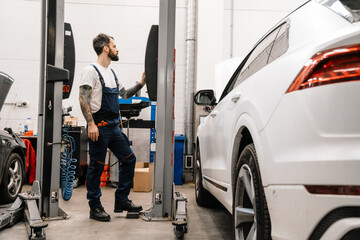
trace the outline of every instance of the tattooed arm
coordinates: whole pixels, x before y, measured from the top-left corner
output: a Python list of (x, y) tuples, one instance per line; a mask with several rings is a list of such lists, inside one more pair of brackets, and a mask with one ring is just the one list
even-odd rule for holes
[(87, 122), (88, 126), (88, 137), (93, 141), (97, 141), (99, 136), (99, 132), (97, 127), (93, 119), (90, 107), (89, 100), (90, 97), (92, 92), (92, 88), (90, 86), (86, 85), (82, 85), (81, 87), (80, 85), (79, 98), (80, 106), (84, 117)]
[(144, 72), (141, 79), (140, 83), (136, 83), (136, 85), (128, 89), (125, 89), (124, 87), (119, 90), (119, 95), (125, 99), (127, 99), (133, 96), (134, 95), (139, 91), (140, 91), (145, 84), (146, 83), (145, 76), (145, 72)]

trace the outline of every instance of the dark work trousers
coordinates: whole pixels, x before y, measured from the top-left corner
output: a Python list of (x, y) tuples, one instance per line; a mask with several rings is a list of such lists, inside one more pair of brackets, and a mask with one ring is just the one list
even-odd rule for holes
[(129, 141), (126, 135), (122, 133), (118, 125), (114, 124), (112, 125), (98, 127), (99, 131), (99, 140), (94, 142), (89, 138), (89, 148), (90, 162), (88, 167), (86, 180), (87, 194), (87, 198), (89, 201), (89, 205), (91, 209), (101, 206), (100, 197), (101, 197), (100, 180), (102, 173), (104, 169), (106, 153), (108, 147), (114, 155), (119, 159), (119, 176), (117, 188), (115, 195), (115, 201), (119, 202), (128, 200), (128, 196), (133, 183), (134, 171), (136, 160), (136, 158), (130, 146)]
[[(115, 193), (115, 201), (119, 202), (128, 200), (128, 196), (133, 183), (134, 171), (136, 159), (134, 154), (130, 146), (127, 136), (123, 134), (118, 126), (119, 122), (119, 104), (118, 100), (119, 92), (119, 84), (115, 73), (112, 69), (117, 87), (115, 88), (109, 88), (105, 86), (103, 77), (98, 69), (95, 65), (92, 65), (97, 72), (102, 86), (102, 101), (100, 109), (96, 113), (92, 114), (96, 125), (98, 125), (99, 133), (98, 141), (93, 141), (89, 138), (89, 149), (90, 161), (86, 176), (87, 196), (90, 208), (93, 209), (101, 206), (100, 198), (102, 194), (100, 188), (100, 179), (104, 169), (106, 153), (108, 147), (119, 160), (119, 179), (117, 189)], [(105, 121), (107, 126), (101, 125), (100, 127), (98, 124)]]

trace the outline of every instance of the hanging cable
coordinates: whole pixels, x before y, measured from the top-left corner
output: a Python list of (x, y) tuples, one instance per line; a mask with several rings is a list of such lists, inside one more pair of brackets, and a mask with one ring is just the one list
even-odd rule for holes
[(65, 201), (67, 201), (71, 198), (75, 179), (75, 172), (77, 159), (71, 157), (76, 148), (75, 143), (75, 139), (67, 133), (70, 127), (70, 125), (65, 125), (63, 129), (62, 142), (64, 142), (63, 149), (61, 153), (60, 166), (61, 164), (61, 190), (62, 196)]

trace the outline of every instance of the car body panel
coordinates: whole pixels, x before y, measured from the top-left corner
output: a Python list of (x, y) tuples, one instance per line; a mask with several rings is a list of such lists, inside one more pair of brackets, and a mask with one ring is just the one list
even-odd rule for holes
[[(344, 207), (349, 207), (354, 206), (354, 202), (360, 202), (360, 196), (344, 196), (340, 195), (336, 196), (332, 195), (313, 195), (308, 193), (303, 185), (272, 185), (264, 189), (267, 196), (272, 196), (267, 198), (272, 223), (272, 238), (275, 240), (289, 240), (287, 239), (298, 240), (309, 239), (310, 235), (321, 218), (322, 218), (330, 211), (339, 207), (339, 203)], [(332, 239), (340, 239), (344, 235), (340, 230), (332, 236)], [(357, 222), (357, 229), (360, 225), (359, 220), (354, 218), (351, 220)], [(323, 239), (330, 239), (328, 238), (320, 238)]]
[[(316, 53), (353, 44), (360, 44), (360, 22), (352, 23), (315, 1), (310, 1), (281, 21), (269, 33), (285, 22), (289, 24), (289, 45), (287, 51), (281, 56), (265, 66), (232, 89), (215, 107), (198, 128), (197, 137), (200, 146), (201, 164), (203, 176), (203, 186), (213, 195), (232, 213), (232, 206), (236, 163), (240, 154), (239, 149), (242, 137), (241, 133), (245, 129), (249, 132), (256, 150), (262, 183), (264, 189), (272, 224), (272, 239), (307, 239), (319, 221), (330, 211), (337, 207), (353, 205), (360, 207), (359, 196), (344, 196), (314, 195), (306, 191), (304, 185), (360, 185), (360, 177), (358, 171), (360, 167), (360, 111), (358, 107), (360, 103), (360, 81), (356, 81), (332, 84), (286, 93), (289, 87), (302, 69)], [(293, 218), (293, 224), (283, 224), (284, 219)]]
[[(22, 176), (25, 176), (26, 170), (26, 147), (23, 141), (14, 133), (13, 133), (11, 129), (6, 130), (8, 131), (0, 130), (0, 187), (3, 181), (4, 174), (7, 169), (5, 169), (6, 164), (9, 158), (12, 153), (18, 153), (22, 160), (23, 172)], [(14, 81), (10, 76), (0, 71), (0, 85), (1, 89), (0, 100), (0, 110), (1, 110), (11, 86)]]
[[(303, 90), (286, 95), (279, 105), (266, 128), (261, 133), (262, 139), (272, 139), (276, 137), (277, 141), (264, 141), (263, 146), (267, 146), (266, 155), (273, 164), (267, 167), (267, 174), (263, 174), (264, 185), (275, 184), (332, 184), (349, 185), (360, 182), (358, 171), (360, 164), (359, 158), (360, 154), (360, 120), (360, 111), (354, 111), (354, 108), (349, 108), (350, 105), (355, 106), (360, 106), (360, 82), (346, 82)], [(342, 169), (346, 169), (346, 176), (337, 173)], [(340, 95), (343, 101), (336, 101)]]
[(5, 169), (6, 171), (5, 166), (6, 162), (10, 155), (10, 154), (15, 152), (19, 154), (23, 161), (24, 173), (25, 175), (26, 161), (26, 147), (23, 141), (19, 138), (15, 138), (7, 132), (2, 130), (0, 130), (0, 185), (2, 182)]

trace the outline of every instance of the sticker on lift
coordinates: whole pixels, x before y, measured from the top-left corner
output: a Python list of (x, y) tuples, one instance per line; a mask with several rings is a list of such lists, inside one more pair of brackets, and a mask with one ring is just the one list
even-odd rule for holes
[(162, 204), (162, 193), (161, 192), (157, 192), (155, 195), (155, 204), (158, 204), (156, 205), (161, 204)]
[(57, 191), (53, 191), (51, 194), (51, 203), (54, 203), (58, 202), (58, 192)]

